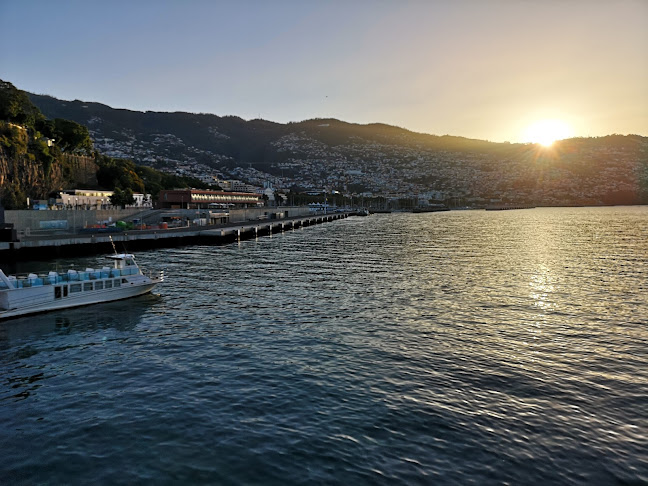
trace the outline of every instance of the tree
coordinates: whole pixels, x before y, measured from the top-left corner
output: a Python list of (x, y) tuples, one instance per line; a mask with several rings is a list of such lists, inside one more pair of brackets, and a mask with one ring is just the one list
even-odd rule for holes
[(28, 151), (29, 139), (27, 131), (9, 123), (0, 121), (0, 148), (4, 149), (6, 154), (11, 158), (13, 158), (26, 155)]
[(137, 166), (135, 170), (137, 174), (141, 179), (143, 181), (146, 194), (151, 194), (153, 198), (157, 198), (160, 190), (164, 188), (162, 182), (163, 178), (162, 173), (150, 167), (146, 166)]
[(11, 83), (0, 80), (0, 119), (15, 123), (32, 129), (38, 121), (45, 119), (38, 108), (29, 100), (28, 96), (25, 92), (14, 87)]
[(72, 121), (59, 118), (53, 119), (53, 128), (51, 131), (53, 138), (55, 138), (57, 146), (63, 151), (68, 152), (87, 155), (91, 155), (93, 151), (93, 145), (87, 127)]
[(98, 156), (97, 161), (99, 168), (97, 172), (97, 180), (100, 186), (109, 189), (114, 189), (118, 188), (124, 190), (129, 189), (131, 192), (144, 193), (146, 189), (144, 183), (136, 171), (136, 166), (132, 161), (123, 159), (115, 159), (105, 156)]
[(110, 197), (111, 204), (114, 206), (119, 206), (123, 209), (125, 206), (134, 204), (135, 200), (133, 196), (133, 192), (129, 189), (125, 189), (115, 188), (113, 196)]
[(15, 183), (9, 185), (2, 190), (2, 203), (5, 209), (10, 210), (23, 209), (27, 209), (26, 195), (19, 186)]

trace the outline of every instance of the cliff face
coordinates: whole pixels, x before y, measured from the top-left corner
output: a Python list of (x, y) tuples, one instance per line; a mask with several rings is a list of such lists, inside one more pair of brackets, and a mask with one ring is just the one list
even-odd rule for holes
[(14, 87), (11, 83), (0, 80), (0, 197), (6, 209), (21, 209), (27, 207), (27, 199), (45, 199), (52, 193), (74, 184), (87, 185), (96, 185), (96, 165), (93, 158), (85, 156), (93, 153), (92, 146), (87, 128), (69, 120), (61, 119), (48, 120), (29, 99), (26, 93)]
[(46, 174), (43, 165), (38, 161), (34, 160), (27, 155), (22, 155), (9, 157), (4, 149), (0, 146), (0, 187), (2, 187), (3, 199), (11, 196), (6, 192), (20, 192), (32, 199), (44, 199), (52, 191), (61, 189), (64, 184), (63, 170), (60, 164), (53, 163), (49, 168), (48, 174)]
[(77, 187), (90, 188), (98, 186), (97, 176), (97, 172), (99, 168), (94, 157), (69, 154), (63, 154), (60, 162), (61, 176), (67, 189), (71, 184)]
[(96, 177), (97, 165), (92, 157), (80, 156), (65, 154), (44, 162), (36, 157), (29, 149), (29, 137), (27, 132), (18, 130), (18, 136), (13, 139), (13, 143), (9, 148), (4, 144), (0, 144), (0, 196), (5, 207), (15, 209), (22, 208), (28, 196), (31, 200), (46, 199), (50, 193), (64, 189), (71, 185), (78, 185), (88, 187), (94, 187), (97, 183)]

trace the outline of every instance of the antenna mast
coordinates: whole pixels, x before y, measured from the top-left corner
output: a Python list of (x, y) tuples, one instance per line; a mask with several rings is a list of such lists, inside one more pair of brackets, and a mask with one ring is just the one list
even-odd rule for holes
[(109, 238), (112, 245), (113, 249), (115, 253), (116, 255), (117, 253), (117, 252), (113, 239), (112, 240), (112, 235), (109, 235)]

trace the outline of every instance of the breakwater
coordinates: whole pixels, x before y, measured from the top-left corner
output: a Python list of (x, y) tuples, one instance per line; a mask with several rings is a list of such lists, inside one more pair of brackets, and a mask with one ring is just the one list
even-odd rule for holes
[(536, 206), (520, 204), (514, 205), (508, 204), (506, 205), (494, 205), (488, 206), (484, 209), (487, 211), (499, 211), (504, 210), (525, 209), (532, 209)]
[(223, 224), (219, 225), (188, 226), (177, 228), (141, 230), (134, 230), (112, 233), (101, 232), (75, 233), (43, 235), (24, 237), (14, 242), (0, 242), (0, 261), (42, 260), (67, 256), (91, 255), (111, 252), (113, 243), (118, 251), (132, 252), (142, 250), (200, 244), (218, 245), (301, 228), (345, 218), (355, 213), (335, 213), (293, 217), (280, 220), (265, 220)]

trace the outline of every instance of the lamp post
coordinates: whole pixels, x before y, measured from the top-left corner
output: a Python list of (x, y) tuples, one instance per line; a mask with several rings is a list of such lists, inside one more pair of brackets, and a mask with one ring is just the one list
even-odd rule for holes
[(73, 212), (73, 226), (72, 231), (75, 232), (76, 230), (76, 210), (77, 198), (75, 198), (75, 206)]

